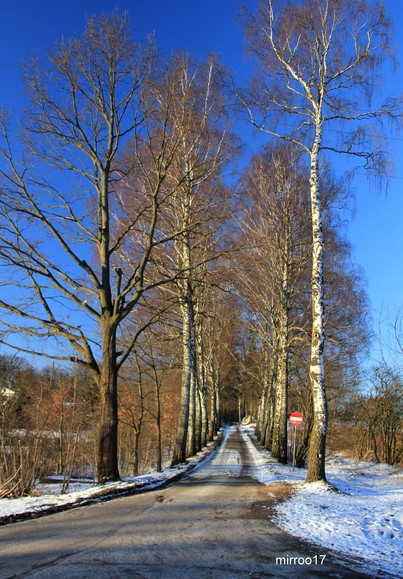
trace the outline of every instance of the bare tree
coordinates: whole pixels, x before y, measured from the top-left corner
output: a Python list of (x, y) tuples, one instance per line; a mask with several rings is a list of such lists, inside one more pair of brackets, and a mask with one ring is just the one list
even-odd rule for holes
[[(223, 251), (217, 248), (217, 239), (226, 211), (228, 189), (223, 183), (222, 174), (237, 146), (237, 140), (229, 133), (223, 95), (223, 71), (217, 60), (211, 56), (207, 62), (196, 62), (180, 51), (171, 58), (159, 61), (159, 73), (147, 87), (147, 92), (144, 96), (148, 109), (155, 111), (150, 125), (146, 116), (142, 138), (126, 151), (125, 160), (130, 172), (125, 182), (133, 189), (143, 191), (159, 188), (161, 196), (167, 201), (160, 207), (158, 232), (163, 238), (171, 241), (154, 252), (148, 274), (151, 280), (161, 277), (170, 283), (165, 284), (163, 301), (165, 310), (175, 302), (182, 349), (182, 378), (180, 412), (177, 439), (173, 454), (173, 462), (183, 462), (188, 454), (195, 454), (199, 438), (197, 426), (201, 412), (197, 363), (196, 309), (198, 288), (206, 274), (206, 266)], [(130, 263), (143, 247), (136, 228), (131, 232), (130, 241), (125, 248), (125, 260)], [(130, 197), (130, 189), (126, 191), (119, 187), (119, 194), (124, 203), (127, 214), (137, 214), (139, 199)], [(160, 308), (156, 300), (156, 317)]]
[(197, 289), (205, 264), (217, 258), (216, 239), (225, 211), (228, 192), (222, 181), (222, 174), (236, 148), (236, 141), (229, 132), (223, 97), (223, 69), (212, 56), (207, 62), (196, 63), (180, 52), (167, 64), (166, 73), (157, 89), (163, 111), (167, 111), (168, 122), (171, 128), (171, 138), (176, 144), (172, 157), (172, 163), (164, 186), (175, 190), (163, 215), (168, 231), (180, 231), (171, 246), (166, 246), (163, 260), (169, 277), (175, 277), (175, 284), (164, 289), (176, 296), (179, 307), (183, 356), (181, 406), (177, 438), (173, 454), (173, 463), (183, 462), (187, 455), (194, 455), (198, 449), (196, 424), (198, 419), (199, 403), (199, 390), (197, 365), (196, 298)]
[[(142, 328), (138, 328), (123, 351), (119, 351), (117, 341), (122, 324), (140, 303), (144, 293), (167, 281), (166, 275), (158, 275), (158, 252), (163, 243), (171, 243), (176, 233), (171, 230), (166, 235), (160, 221), (162, 207), (173, 191), (161, 190), (173, 155), (168, 145), (168, 126), (160, 139), (154, 139), (155, 127), (160, 125), (159, 102), (153, 89), (160, 68), (155, 64), (155, 48), (139, 46), (131, 40), (127, 17), (114, 13), (89, 20), (82, 37), (62, 42), (49, 54), (50, 66), (46, 69), (34, 61), (26, 68), (25, 77), (32, 105), (23, 135), (24, 152), (19, 156), (11, 141), (6, 114), (2, 113), (0, 226), (1, 230), (0, 255), (7, 272), (0, 301), (3, 312), (3, 342), (19, 350), (77, 363), (91, 369), (99, 386), (101, 412), (99, 429), (98, 478), (100, 482), (119, 479), (117, 452), (117, 373), (129, 355)], [(130, 143), (135, 156), (122, 155)], [(150, 157), (154, 164), (150, 171)]]
[[(72, 374), (65, 369), (53, 367), (38, 370), (19, 357), (2, 356), (0, 360), (4, 384), (8, 384), (7, 389), (0, 388), (1, 405), (0, 416), (0, 495), (19, 496), (30, 494), (41, 479), (52, 473), (64, 475), (63, 490), (67, 489), (71, 476), (80, 470), (88, 470), (88, 462), (82, 453), (90, 442), (89, 422), (91, 413), (83, 398), (84, 391), (76, 373)], [(81, 434), (86, 430), (85, 442)]]
[(314, 408), (314, 424), (311, 437), (307, 481), (325, 480), (325, 450), (328, 418), (324, 369), (324, 355), (325, 333), (323, 263), (324, 242), (322, 228), (321, 193), (319, 185), (320, 160), (324, 151), (353, 155), (365, 162), (365, 166), (377, 174), (382, 173), (386, 166), (386, 155), (374, 123), (400, 118), (400, 99), (389, 99), (383, 104), (373, 107), (372, 98), (381, 82), (380, 70), (385, 60), (391, 55), (390, 42), (391, 25), (381, 1), (373, 4), (366, 0), (306, 0), (298, 3), (288, 0), (280, 3), (275, 0), (261, 0), (255, 15), (248, 15), (247, 30), (250, 49), (261, 65), (261, 71), (255, 79), (248, 94), (239, 95), (254, 126), (270, 135), (296, 144), (309, 158), (312, 229), (312, 327), (310, 377)]
[(394, 306), (382, 310), (379, 315), (378, 328), (378, 340), (382, 359), (385, 365), (391, 365), (397, 368), (402, 368), (403, 360), (403, 304), (396, 303)]
[(403, 420), (403, 387), (402, 378), (398, 371), (383, 364), (371, 370), (369, 377), (372, 388), (370, 394), (358, 396), (355, 401), (354, 408), (356, 448), (360, 456), (373, 456), (377, 462), (383, 461), (392, 464), (399, 464), (403, 454), (402, 442)]
[(287, 463), (287, 436), (289, 373), (289, 362), (292, 346), (296, 339), (300, 339), (301, 329), (300, 311), (306, 306), (306, 291), (310, 243), (309, 234), (310, 220), (306, 210), (309, 201), (306, 167), (298, 163), (298, 152), (295, 147), (284, 145), (276, 147), (265, 147), (262, 153), (253, 157), (244, 177), (246, 208), (240, 224), (243, 234), (245, 256), (238, 286), (253, 315), (254, 327), (260, 338), (263, 355), (262, 392), (261, 415), (258, 420), (266, 425), (259, 425), (260, 433), (275, 457), (281, 462)]

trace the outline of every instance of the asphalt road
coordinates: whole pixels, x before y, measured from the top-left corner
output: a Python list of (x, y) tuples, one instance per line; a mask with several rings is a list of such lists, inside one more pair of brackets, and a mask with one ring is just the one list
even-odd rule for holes
[(251, 464), (248, 450), (238, 431), (231, 431), (224, 444), (209, 462), (195, 471), (191, 477), (163, 490), (118, 499), (28, 521), (7, 525), (0, 528), (0, 578), (29, 577), (56, 579), (61, 578), (154, 578), (175, 579), (201, 578), (294, 577), (358, 578), (365, 576), (344, 559), (319, 548), (310, 546), (285, 533), (273, 524), (270, 517), (275, 501), (284, 496), (285, 490), (279, 485), (267, 488), (250, 477)]

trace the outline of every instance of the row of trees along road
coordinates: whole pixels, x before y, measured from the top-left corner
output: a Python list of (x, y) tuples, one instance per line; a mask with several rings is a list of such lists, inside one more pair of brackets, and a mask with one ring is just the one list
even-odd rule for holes
[[(50, 54), (50, 66), (46, 69), (31, 61), (24, 72), (32, 106), (24, 125), (24, 152), (19, 158), (11, 144), (6, 114), (2, 114), (3, 146), (1, 218), (3, 263), (7, 265), (9, 286), (17, 288), (0, 302), (9, 317), (4, 319), (3, 342), (27, 352), (45, 355), (60, 361), (72, 361), (90, 368), (99, 387), (101, 408), (98, 459), (99, 481), (118, 479), (118, 372), (134, 349), (140, 332), (161, 316), (161, 309), (154, 310), (124, 341), (118, 341), (124, 324), (146, 295), (154, 297), (159, 286), (175, 285), (183, 320), (184, 365), (183, 382), (188, 394), (195, 366), (193, 276), (199, 262), (208, 263), (211, 253), (207, 218), (213, 218), (208, 199), (221, 194), (220, 174), (228, 160), (230, 135), (227, 131), (220, 94), (221, 72), (212, 59), (205, 65), (192, 65), (184, 55), (176, 55), (168, 62), (158, 58), (155, 46), (138, 46), (131, 41), (127, 20), (117, 14), (90, 20), (82, 38), (60, 43)], [(192, 264), (189, 250), (197, 230), (204, 230), (204, 253), (202, 242)], [(184, 422), (181, 438), (187, 437), (187, 398), (183, 398)], [(20, 333), (36, 338), (32, 346), (22, 347)]]
[[(140, 398), (144, 363), (154, 374), (157, 403), (163, 366), (182, 368), (180, 409), (172, 462), (184, 461), (214, 435), (219, 423), (219, 400), (226, 379), (252, 384), (250, 409), (260, 397), (258, 429), (281, 462), (286, 460), (286, 421), (290, 382), (304, 384), (307, 380), (298, 372), (309, 367), (309, 396), (305, 396), (310, 444), (308, 481), (325, 479), (324, 460), (327, 426), (327, 404), (324, 376), (324, 267), (334, 281), (335, 299), (328, 298), (329, 336), (334, 326), (335, 342), (353, 343), (352, 331), (341, 340), (336, 312), (342, 320), (340, 283), (346, 283), (361, 306), (345, 313), (361, 321), (364, 306), (357, 275), (348, 266), (348, 248), (336, 234), (331, 206), (341, 191), (326, 175), (330, 170), (322, 157), (324, 149), (356, 155), (378, 172), (385, 167), (384, 155), (366, 139), (373, 134), (372, 119), (398, 118), (398, 101), (374, 109), (361, 106), (376, 88), (375, 75), (389, 54), (389, 25), (381, 3), (311, 0), (301, 3), (285, 2), (276, 14), (276, 3), (265, 0), (247, 20), (249, 46), (261, 68), (247, 91), (235, 90), (229, 99), (227, 75), (214, 58), (196, 63), (182, 53), (163, 59), (153, 44), (141, 45), (132, 42), (127, 17), (116, 14), (90, 19), (82, 37), (59, 43), (51, 52), (46, 67), (33, 60), (23, 72), (31, 104), (25, 119), (18, 147), (12, 140), (13, 122), (2, 112), (0, 229), (3, 286), (0, 304), (2, 311), (2, 342), (19, 350), (82, 366), (90, 371), (98, 388), (100, 407), (97, 472), (100, 481), (118, 480), (119, 416), (118, 376), (126, 368), (136, 368)], [(286, 142), (286, 146), (271, 145), (253, 159), (242, 180), (242, 205), (232, 205), (233, 191), (225, 177), (239, 147), (228, 122), (238, 102), (256, 127)], [(249, 352), (236, 340), (250, 332), (260, 336)], [(328, 123), (340, 128), (340, 143), (324, 137)], [(247, 304), (241, 321), (232, 306)], [(329, 256), (325, 260), (323, 234), (328, 234)], [(239, 329), (253, 320), (252, 330)], [(139, 420), (131, 423), (138, 434)], [(224, 369), (235, 360), (237, 368)]]
[(324, 245), (321, 202), (320, 175), (320, 162), (324, 151), (352, 155), (364, 160), (368, 168), (378, 173), (385, 171), (386, 160), (381, 140), (372, 147), (376, 132), (371, 121), (376, 120), (381, 124), (383, 119), (400, 119), (400, 99), (389, 99), (378, 107), (372, 107), (372, 99), (382, 80), (379, 70), (384, 61), (390, 57), (390, 24), (381, 1), (374, 5), (364, 0), (357, 2), (350, 0), (307, 0), (299, 4), (286, 0), (281, 6), (274, 0), (263, 0), (254, 14), (246, 14), (249, 48), (262, 67), (252, 83), (251, 91), (239, 97), (248, 110), (251, 123), (269, 135), (294, 144), (309, 160), (312, 236), (312, 323), (310, 365), (309, 375), (314, 410), (310, 446), (307, 481), (325, 480), (325, 455), (328, 414), (325, 384), (324, 352), (325, 334), (323, 265), (324, 267)]

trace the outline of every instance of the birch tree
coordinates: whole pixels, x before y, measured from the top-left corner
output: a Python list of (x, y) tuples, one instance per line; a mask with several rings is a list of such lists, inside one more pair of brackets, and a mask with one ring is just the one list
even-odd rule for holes
[(385, 170), (387, 160), (385, 150), (377, 131), (384, 119), (396, 120), (400, 113), (400, 99), (390, 99), (377, 107), (373, 98), (381, 84), (382, 64), (391, 56), (390, 41), (391, 24), (386, 15), (383, 3), (364, 0), (305, 0), (301, 2), (269, 0), (261, 0), (255, 14), (247, 17), (247, 35), (250, 50), (260, 64), (260, 71), (252, 83), (248, 94), (238, 94), (254, 126), (272, 136), (296, 144), (309, 158), (312, 229), (312, 325), (310, 377), (314, 408), (314, 424), (311, 435), (307, 481), (325, 480), (325, 450), (328, 419), (324, 367), (325, 324), (323, 266), (324, 241), (322, 227), (321, 196), (319, 185), (320, 161), (325, 151), (352, 155), (362, 160), (367, 168), (378, 174)]
[(240, 223), (243, 236), (246, 266), (240, 276), (239, 287), (251, 311), (255, 330), (260, 337), (263, 370), (262, 375), (261, 412), (258, 423), (262, 440), (280, 462), (287, 463), (287, 436), (289, 373), (289, 359), (292, 346), (301, 333), (299, 312), (304, 310), (310, 241), (309, 236), (310, 219), (307, 215), (308, 193), (306, 169), (298, 163), (298, 152), (294, 147), (284, 145), (280, 147), (266, 147), (262, 153), (255, 155), (246, 171), (244, 182), (246, 200), (246, 208)]
[(223, 72), (218, 62), (212, 57), (206, 62), (195, 63), (183, 53), (178, 53), (166, 66), (165, 75), (157, 88), (161, 109), (167, 111), (167, 121), (170, 128), (170, 140), (175, 143), (171, 164), (164, 187), (174, 191), (170, 197), (169, 204), (163, 211), (166, 231), (180, 231), (163, 256), (168, 277), (175, 278), (175, 282), (165, 290), (176, 295), (179, 308), (183, 358), (180, 414), (177, 438), (173, 454), (173, 463), (183, 462), (187, 455), (194, 455), (197, 449), (196, 423), (199, 405), (199, 394), (197, 362), (196, 309), (196, 293), (200, 275), (204, 265), (216, 257), (215, 240), (217, 231), (221, 226), (222, 217), (225, 213), (227, 190), (222, 181), (222, 174), (236, 148), (229, 132), (223, 97)]
[[(228, 189), (223, 183), (222, 173), (238, 146), (237, 141), (228, 130), (228, 119), (224, 108), (222, 67), (213, 56), (206, 62), (196, 62), (180, 51), (169, 59), (160, 59), (157, 73), (147, 85), (142, 100), (146, 112), (142, 132), (125, 153), (124, 166), (128, 176), (117, 187), (120, 199), (125, 207), (126, 217), (137, 214), (144, 205), (143, 198), (148, 199), (155, 190), (160, 191), (158, 236), (169, 243), (161, 243), (152, 256), (148, 269), (149, 281), (162, 278), (165, 282), (163, 311), (176, 302), (180, 318), (182, 347), (182, 388), (177, 443), (174, 448), (173, 461), (183, 462), (188, 454), (195, 454), (200, 439), (196, 426), (198, 413), (202, 414), (197, 367), (196, 304), (196, 291), (201, 275), (209, 261), (217, 259), (216, 234), (220, 229), (226, 212)], [(124, 260), (129, 263), (138, 260), (144, 249), (144, 240), (138, 238), (139, 226), (132, 229), (124, 250)], [(131, 189), (140, 192), (135, 198), (131, 194)], [(155, 315), (159, 318), (161, 309), (157, 307)]]

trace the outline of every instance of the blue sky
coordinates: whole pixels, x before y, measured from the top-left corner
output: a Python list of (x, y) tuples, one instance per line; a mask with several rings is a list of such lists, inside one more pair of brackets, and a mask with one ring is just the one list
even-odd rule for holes
[[(0, 25), (0, 104), (6, 108), (14, 107), (17, 111), (23, 103), (23, 91), (20, 81), (19, 62), (34, 52), (44, 54), (52, 43), (64, 36), (68, 37), (84, 28), (86, 16), (114, 9), (128, 10), (135, 37), (141, 40), (149, 33), (155, 33), (156, 41), (162, 50), (169, 53), (178, 48), (183, 48), (201, 57), (211, 51), (219, 53), (225, 62), (234, 68), (240, 79), (245, 78), (246, 68), (242, 32), (236, 18), (240, 0), (16, 0), (3, 4)], [(367, 287), (373, 311), (374, 329), (378, 327), (380, 319), (403, 303), (403, 135), (390, 135), (389, 141), (395, 153), (396, 172), (391, 176), (387, 196), (378, 193), (364, 177), (358, 175), (353, 184), (356, 194), (356, 216), (349, 226), (350, 239), (353, 246), (355, 262), (363, 268), (367, 281)], [(400, 0), (384, 0), (396, 28), (395, 45), (397, 55), (402, 61), (401, 65), (385, 87), (385, 95), (392, 91), (396, 94), (403, 93), (403, 39), (399, 32), (403, 26), (403, 13)], [(343, 170), (342, 163), (333, 165), (336, 173)], [(373, 358), (378, 358), (376, 343), (372, 353)], [(247, 5), (253, 6), (253, 0), (247, 0)]]

